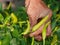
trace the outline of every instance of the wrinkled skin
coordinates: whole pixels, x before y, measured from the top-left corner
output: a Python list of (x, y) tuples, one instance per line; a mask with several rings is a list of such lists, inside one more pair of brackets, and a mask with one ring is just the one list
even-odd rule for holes
[[(48, 15), (49, 18), (47, 19), (46, 23), (45, 23), (42, 25), (41, 26), (39, 29), (34, 32), (33, 33), (31, 29), (31, 34), (30, 32), (29, 36), (32, 37), (34, 36), (36, 40), (41, 41), (42, 39), (42, 30), (44, 26), (47, 22), (51, 20), (52, 12), (45, 4), (42, 0), (25, 0), (25, 5), (29, 19), (31, 27), (32, 30), (32, 27), (38, 23), (39, 21), (47, 15)], [(49, 24), (48, 28), (47, 26), (47, 31), (46, 35), (47, 37), (50, 36), (51, 32), (51, 24)]]

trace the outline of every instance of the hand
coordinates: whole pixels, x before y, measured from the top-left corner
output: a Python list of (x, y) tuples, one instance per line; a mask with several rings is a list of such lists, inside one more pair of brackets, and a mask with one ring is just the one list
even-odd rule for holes
[[(38, 23), (41, 19), (48, 15), (49, 17), (46, 22), (46, 23), (43, 24), (37, 31), (33, 32), (30, 33), (29, 36), (32, 37), (34, 36), (36, 40), (40, 41), (41, 39), (42, 41), (42, 30), (45, 24), (49, 21), (50, 21), (52, 15), (52, 11), (48, 8), (42, 0), (26, 0), (25, 2), (25, 6), (27, 10), (27, 12), (29, 19), (31, 27), (31, 29), (33, 28), (32, 27)], [(51, 24), (47, 27), (47, 32), (46, 34), (48, 37), (51, 33)], [(32, 31), (33, 30), (31, 30), (31, 31)]]

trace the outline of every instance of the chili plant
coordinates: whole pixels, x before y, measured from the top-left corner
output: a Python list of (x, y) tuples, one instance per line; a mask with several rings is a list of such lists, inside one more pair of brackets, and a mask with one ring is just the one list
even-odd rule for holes
[[(47, 39), (46, 34), (46, 28), (49, 23), (48, 23), (45, 25), (43, 31), (44, 29), (43, 33), (42, 31), (43, 41), (38, 41), (34, 40), (34, 37), (30, 38), (32, 37), (25, 38), (27, 37), (25, 37), (22, 35), (29, 34), (30, 30), (30, 24), (29, 19), (27, 15), (26, 10), (24, 6), (19, 6), (21, 7), (17, 6), (16, 9), (17, 10), (13, 10), (11, 7), (11, 1), (10, 3), (7, 7), (6, 9), (2, 10), (2, 5), (0, 2), (0, 45), (43, 45), (43, 43), (46, 45), (60, 45), (60, 34), (59, 36), (60, 32), (60, 8), (59, 10), (60, 6), (60, 4), (59, 6), (60, 2), (57, 0), (44, 0), (48, 7), (51, 8), (52, 12), (53, 10), (53, 15), (51, 21), (52, 28), (52, 32), (51, 37), (50, 35)], [(37, 27), (35, 30), (35, 25), (32, 30), (35, 31), (36, 31), (37, 28), (39, 28), (39, 26), (42, 26), (41, 25), (37, 26)], [(42, 19), (45, 21), (42, 21), (39, 23), (44, 24), (42, 22), (46, 21), (44, 20), (46, 18)], [(47, 15), (47, 17), (46, 20), (48, 17)], [(37, 25), (38, 25), (38, 24), (37, 23)]]

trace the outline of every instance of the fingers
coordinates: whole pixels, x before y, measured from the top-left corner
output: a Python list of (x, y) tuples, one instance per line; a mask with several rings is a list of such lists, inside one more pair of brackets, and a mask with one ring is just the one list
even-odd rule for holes
[(28, 7), (30, 3), (30, 0), (25, 0), (25, 7)]
[[(32, 37), (34, 37), (36, 40), (41, 41), (42, 39), (42, 30), (44, 26), (43, 24), (39, 29), (39, 30), (36, 31), (32, 33), (31, 32), (29, 36)], [(49, 24), (47, 28), (46, 36), (48, 36), (46, 37), (50, 36), (52, 31), (51, 24)]]
[(36, 36), (40, 34), (41, 32), (42, 34), (42, 30), (44, 26), (43, 24), (37, 31), (30, 33), (30, 37)]
[(50, 36), (52, 31), (51, 24), (47, 27), (47, 31), (46, 36)]
[(42, 35), (38, 35), (34, 37), (37, 41), (41, 41), (42, 39)]
[(49, 20), (50, 20), (52, 16), (52, 12), (49, 8), (50, 12), (49, 10)]
[[(47, 6), (45, 4), (43, 1), (39, 0), (35, 1), (37, 0), (25, 0), (25, 4), (27, 11), (27, 12), (30, 22), (32, 28), (37, 22), (38, 17), (39, 18), (43, 18), (44, 17), (50, 12), (51, 12)], [(50, 13), (49, 17), (51, 17), (51, 13)]]
[[(30, 21), (30, 25), (31, 25), (31, 30), (34, 25), (37, 24), (39, 18), (42, 18), (45, 17), (47, 14), (49, 17), (46, 22), (48, 22), (51, 19), (51, 16), (52, 16), (52, 11), (46, 5), (42, 0), (38, 0), (36, 1), (36, 0), (25, 0), (25, 6), (27, 10), (27, 14), (28, 14), (29, 20)], [(29, 35), (30, 37), (33, 37), (34, 36), (36, 40), (40, 41), (42, 39), (42, 36), (41, 33), (42, 33), (42, 30), (44, 26), (44, 24), (36, 31), (35, 32), (31, 32)], [(46, 33), (46, 36), (49, 36), (51, 34), (51, 25), (50, 25), (47, 27), (47, 33)], [(49, 15), (48, 14), (49, 14)], [(40, 21), (40, 20), (39, 20)], [(31, 31), (32, 31), (32, 30)]]
[(37, 22), (37, 20), (35, 16), (31, 15), (28, 16), (29, 18), (31, 29)]

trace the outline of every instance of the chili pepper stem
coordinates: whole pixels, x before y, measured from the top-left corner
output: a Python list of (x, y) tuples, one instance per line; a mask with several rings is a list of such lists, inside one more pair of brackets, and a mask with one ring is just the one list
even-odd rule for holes
[(11, 2), (10, 2), (7, 8), (7, 10), (9, 10), (11, 6)]
[(45, 45), (45, 39), (43, 39), (43, 45)]
[(34, 45), (34, 37), (32, 37), (32, 40), (31, 45)]

